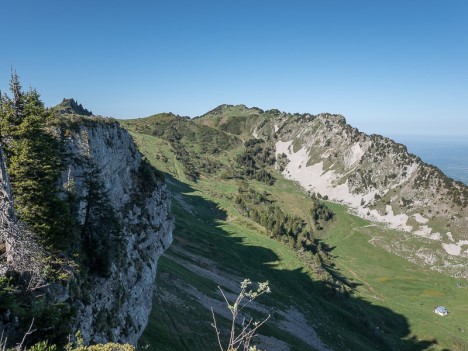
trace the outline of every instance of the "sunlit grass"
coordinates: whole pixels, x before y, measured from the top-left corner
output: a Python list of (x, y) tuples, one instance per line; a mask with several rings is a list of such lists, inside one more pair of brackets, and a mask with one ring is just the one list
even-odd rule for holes
[[(268, 297), (268, 306), (281, 309), (293, 306), (301, 310), (314, 325), (323, 340), (337, 349), (374, 350), (382, 346), (377, 341), (379, 337), (392, 349), (411, 349), (418, 340), (437, 340), (437, 344), (428, 347), (429, 350), (462, 350), (468, 346), (468, 289), (457, 288), (457, 280), (414, 264), (369, 243), (374, 235), (386, 235), (393, 240), (402, 234), (375, 226), (369, 227), (370, 222), (351, 216), (342, 205), (327, 203), (336, 214), (335, 221), (318, 235), (332, 248), (336, 270), (358, 285), (353, 298), (342, 299), (332, 295), (302, 263), (294, 252), (268, 236), (264, 229), (238, 213), (230, 199), (237, 191), (236, 180), (223, 180), (216, 176), (202, 179), (195, 183), (187, 183), (183, 175), (182, 165), (176, 160), (168, 143), (155, 137), (133, 133), (139, 147), (153, 165), (182, 181), (168, 179), (172, 192), (180, 195), (194, 210), (193, 214), (188, 213), (173, 199), (173, 210), (177, 220), (174, 247), (179, 246), (192, 253), (212, 260), (220, 270), (255, 280), (269, 280), (274, 294)], [(168, 292), (181, 301), (181, 305), (163, 306), (156, 294), (155, 307), (143, 340), (150, 343), (152, 350), (206, 350), (206, 340), (214, 340), (210, 325), (211, 314), (178, 286), (188, 284), (211, 296), (215, 289), (213, 283), (188, 271), (174, 262), (163, 257), (159, 264), (158, 290)], [(250, 183), (259, 191), (266, 190), (281, 208), (290, 213), (306, 218), (311, 206), (310, 198), (295, 183), (283, 179), (276, 174), (278, 179), (273, 187), (254, 181)], [(288, 342), (294, 350), (307, 350), (303, 343), (283, 331), (270, 326), (266, 330), (267, 334)], [(445, 305), (451, 312), (446, 318), (432, 313), (435, 305)], [(353, 311), (360, 310), (367, 322), (357, 319)], [(213, 219), (221, 208), (227, 216), (221, 219)], [(399, 337), (415, 338), (414, 342), (402, 343)], [(156, 157), (158, 153), (168, 160)]]

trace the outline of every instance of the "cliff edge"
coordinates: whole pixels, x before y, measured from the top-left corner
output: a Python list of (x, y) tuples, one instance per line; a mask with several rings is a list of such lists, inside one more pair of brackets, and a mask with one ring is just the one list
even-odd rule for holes
[(170, 212), (170, 194), (164, 182), (153, 174), (148, 163), (144, 162), (131, 137), (117, 122), (96, 119), (92, 122), (88, 119), (82, 119), (85, 123), (75, 122), (72, 129), (61, 130), (65, 144), (67, 157), (67, 167), (61, 178), (62, 197), (71, 188), (78, 202), (77, 213), (78, 224), (81, 229), (81, 239), (87, 251), (90, 274), (81, 285), (86, 287), (83, 296), (72, 298), (77, 311), (74, 321), (75, 329), (80, 330), (85, 341), (102, 342), (110, 340), (135, 344), (145, 328), (152, 304), (158, 258), (170, 245), (172, 241), (173, 218)]
[[(151, 309), (158, 259), (171, 243), (174, 221), (170, 211), (170, 193), (160, 175), (145, 161), (137, 150), (130, 135), (114, 120), (63, 113), (48, 126), (48, 132), (60, 145), (61, 164), (54, 197), (66, 204), (74, 220), (68, 229), (67, 237), (73, 239), (61, 251), (45, 246), (39, 237), (37, 241), (32, 223), (24, 223), (15, 213), (16, 201), (15, 194), (21, 192), (17, 182), (8, 180), (8, 151), (0, 153), (0, 205), (2, 257), (0, 264), (2, 291), (8, 299), (0, 305), (0, 331), (13, 342), (32, 322), (38, 337), (54, 340), (60, 328), (63, 335), (74, 335), (78, 330), (86, 343), (102, 343), (111, 341), (136, 345), (147, 323)], [(39, 275), (27, 266), (19, 266), (15, 257), (25, 251), (30, 262), (33, 255)], [(33, 302), (20, 310), (12, 302), (26, 297)], [(3, 145), (8, 149), (17, 137), (2, 136)], [(13, 284), (20, 294), (8, 291)], [(26, 250), (18, 242), (26, 243)], [(41, 303), (41, 312), (35, 309)]]

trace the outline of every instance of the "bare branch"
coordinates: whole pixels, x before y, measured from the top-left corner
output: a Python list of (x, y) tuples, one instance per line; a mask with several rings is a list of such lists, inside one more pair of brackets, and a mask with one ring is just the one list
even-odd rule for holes
[(30, 326), (28, 330), (24, 335), (22, 340), (19, 346), (18, 347), (19, 350), (23, 350), (23, 346), (25, 341), (27, 337), (28, 336), (35, 332), (36, 330), (37, 329), (33, 330), (32, 329), (34, 322), (34, 318), (33, 318)]
[(221, 351), (223, 351), (223, 347), (222, 346), (220, 337), (220, 333), (217, 326), (216, 319), (215, 317), (213, 308), (211, 308), (211, 309), (213, 320), (214, 323), (212, 324), (216, 331), (218, 343)]
[[(245, 317), (243, 318), (240, 330), (236, 330), (237, 319), (243, 309), (254, 300), (263, 294), (269, 292), (268, 282), (259, 283), (257, 290), (248, 290), (248, 287), (252, 284), (250, 280), (246, 279), (241, 284), (241, 289), (232, 306), (224, 292), (218, 285), (218, 289), (219, 289), (227, 306), (230, 311), (232, 316), (229, 342), (226, 350), (222, 346), (220, 331), (216, 323), (216, 319), (213, 308), (211, 310), (214, 323), (212, 324), (216, 331), (219, 346), (222, 351), (237, 351), (241, 346), (243, 350), (248, 351), (250, 347), (250, 343), (257, 331), (270, 317), (270, 315), (260, 322), (253, 322), (253, 319), (246, 321)], [(247, 299), (245, 303), (243, 301)]]

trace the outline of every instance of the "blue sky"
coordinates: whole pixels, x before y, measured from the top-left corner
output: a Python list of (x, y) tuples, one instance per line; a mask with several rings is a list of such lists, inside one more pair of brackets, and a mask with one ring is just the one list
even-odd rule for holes
[(40, 92), (46, 105), (55, 105), (64, 97), (73, 97), (97, 114), (122, 118), (140, 117), (167, 111), (190, 116), (200, 115), (223, 103), (272, 108), (290, 112), (327, 112), (343, 114), (349, 123), (364, 131), (392, 136), (400, 134), (468, 136), (468, 0), (367, 0), (236, 0), (99, 1), (43, 0), (15, 0), (2, 3), (0, 11), (0, 89), (7, 90), (11, 64), (18, 72), (25, 87), (32, 86)]

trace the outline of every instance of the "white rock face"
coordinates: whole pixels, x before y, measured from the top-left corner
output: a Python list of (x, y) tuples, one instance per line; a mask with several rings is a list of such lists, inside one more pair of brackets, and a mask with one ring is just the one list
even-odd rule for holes
[[(119, 222), (123, 244), (120, 256), (112, 261), (109, 276), (89, 275), (88, 281), (77, 283), (83, 294), (72, 293), (72, 289), (62, 295), (64, 301), (73, 303), (77, 310), (74, 326), (75, 330), (80, 330), (85, 342), (102, 342), (113, 341), (125, 343), (136, 344), (146, 326), (151, 309), (158, 259), (164, 250), (168, 248), (172, 241), (173, 218), (170, 212), (170, 194), (164, 183), (160, 180), (149, 191), (140, 185), (145, 181), (141, 176), (142, 159), (133, 142), (131, 136), (116, 123), (106, 122), (94, 122), (78, 125), (72, 133), (67, 135), (65, 142), (68, 169), (62, 174), (61, 183), (64, 189), (72, 188), (79, 201), (79, 211), (78, 220), (81, 225), (85, 224), (90, 188), (89, 178), (102, 187), (108, 198), (108, 204), (112, 207)], [(103, 231), (101, 235), (112, 235)]]
[(422, 214), (416, 213), (413, 215), (416, 221), (421, 224), (426, 224), (429, 220), (421, 215)]
[(464, 250), (463, 252), (463, 247), (466, 246), (468, 246), (468, 241), (466, 240), (462, 241), (460, 241), (456, 244), (443, 244), (443, 246), (447, 253), (451, 255), (458, 256), (463, 254), (464, 252), (465, 256), (468, 256), (468, 250)]
[[(77, 235), (75, 247), (79, 249), (81, 259), (76, 262), (80, 267), (70, 269), (72, 277), (65, 286), (58, 284), (50, 284), (40, 294), (47, 294), (51, 301), (72, 305), (76, 313), (71, 322), (70, 334), (80, 331), (86, 343), (102, 343), (112, 341), (136, 345), (147, 323), (151, 310), (158, 258), (172, 242), (173, 219), (170, 210), (170, 194), (162, 180), (152, 177), (148, 178), (146, 173), (142, 171), (143, 163), (130, 135), (116, 123), (105, 121), (84, 120), (75, 124), (71, 130), (62, 131), (66, 136), (64, 140), (67, 169), (63, 172), (60, 182), (62, 197), (69, 192), (73, 193), (77, 202)], [(14, 202), (2, 151), (0, 146), (0, 238), (6, 249), (6, 260), (0, 262), (0, 276), (11, 270), (21, 273), (32, 272), (39, 277), (43, 269), (39, 263), (44, 261), (38, 256), (43, 249), (36, 244), (32, 233), (17, 223), (13, 206)], [(90, 255), (107, 257), (105, 274), (87, 265)], [(101, 210), (112, 217), (112, 226), (107, 222), (101, 223), (89, 214), (101, 205)], [(97, 240), (92, 240), (84, 229), (92, 221)], [(100, 251), (86, 251), (86, 247), (94, 248), (101, 244)], [(11, 326), (5, 335), (16, 332)], [(0, 320), (0, 331), (3, 331), (4, 320)], [(102, 194), (98, 202), (95, 193)]]
[[(355, 194), (350, 191), (347, 182), (339, 184), (337, 183), (342, 175), (338, 174), (333, 170), (323, 170), (323, 161), (312, 165), (307, 166), (309, 158), (309, 152), (305, 147), (294, 153), (291, 149), (292, 141), (287, 142), (279, 141), (276, 144), (276, 151), (277, 155), (284, 153), (288, 156), (289, 162), (283, 172), (284, 177), (297, 181), (304, 189), (326, 196), (331, 200), (345, 204), (356, 210), (356, 212), (360, 217), (389, 224), (393, 228), (407, 231), (411, 231), (412, 227), (407, 225), (408, 216), (405, 214), (394, 214), (392, 207), (389, 205), (386, 206), (386, 213), (384, 216), (375, 210), (370, 210), (360, 205), (362, 199), (373, 199), (376, 192), (374, 191), (367, 194)], [(349, 158), (347, 158), (349, 167), (360, 160), (363, 153), (361, 148), (355, 144), (351, 149)]]
[[(412, 249), (407, 249), (405, 241), (395, 243), (390, 250), (412, 261), (429, 265), (433, 269), (458, 277), (468, 277), (466, 262), (468, 251), (465, 243), (468, 238), (468, 189), (465, 185), (448, 178), (438, 169), (421, 161), (418, 157), (409, 153), (405, 146), (378, 135), (367, 135), (348, 125), (341, 115), (320, 114), (315, 116), (300, 115), (285, 115), (274, 119), (269, 123), (279, 127), (275, 138), (277, 158), (281, 160), (282, 175), (287, 178), (298, 182), (306, 191), (320, 195), (332, 201), (344, 204), (356, 215), (362, 218), (382, 223), (391, 228), (413, 234), (410, 241), (417, 241), (419, 245), (424, 245), (424, 252), (417, 253)], [(268, 129), (261, 124), (256, 130), (258, 135), (268, 135)], [(450, 231), (445, 234), (441, 227), (441, 223)], [(434, 254), (428, 255), (429, 250)]]
[(351, 167), (359, 161), (360, 161), (365, 152), (365, 148), (364, 150), (359, 143), (355, 143), (349, 150), (345, 155), (344, 159), (344, 163), (347, 168)]

